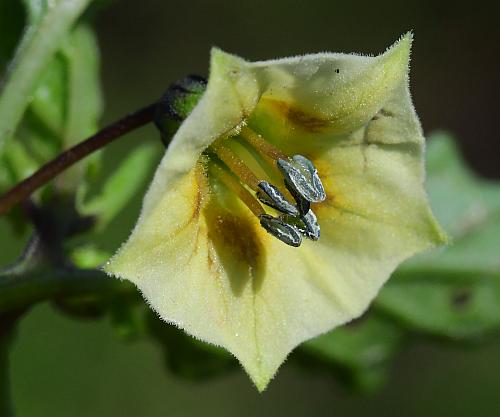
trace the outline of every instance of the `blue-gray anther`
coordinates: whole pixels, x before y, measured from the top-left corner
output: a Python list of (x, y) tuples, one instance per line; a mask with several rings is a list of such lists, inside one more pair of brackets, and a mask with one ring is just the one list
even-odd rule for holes
[(301, 216), (300, 218), (304, 224), (305, 228), (303, 232), (306, 237), (310, 239), (315, 241), (319, 239), (320, 235), (320, 227), (318, 223), (315, 215), (311, 209), (306, 214)]
[(284, 195), (274, 186), (266, 181), (261, 181), (258, 185), (262, 192), (257, 192), (257, 198), (263, 203), (285, 214), (289, 214), (295, 216), (299, 214), (298, 210), (294, 205), (287, 201)]
[(326, 194), (323, 186), (318, 174), (317, 170), (310, 160), (301, 155), (294, 155), (291, 160), (278, 159), (277, 164), (278, 167), (291, 187), (299, 194), (308, 201), (316, 203), (326, 200)]
[(302, 238), (298, 230), (293, 226), (284, 222), (278, 218), (272, 216), (267, 214), (263, 214), (259, 216), (260, 223), (265, 230), (269, 233), (283, 242), (291, 246), (296, 247), (301, 246)]
[(298, 211), (303, 215), (307, 213), (310, 209), (311, 203), (307, 200), (299, 193), (296, 190), (286, 178), (284, 182), (286, 187), (296, 202)]

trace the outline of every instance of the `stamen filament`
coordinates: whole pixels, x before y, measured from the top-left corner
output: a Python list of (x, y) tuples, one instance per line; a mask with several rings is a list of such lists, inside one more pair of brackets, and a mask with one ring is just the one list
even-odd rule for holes
[(227, 147), (222, 145), (219, 145), (214, 148), (214, 150), (217, 155), (228, 167), (234, 173), (246, 184), (253, 190), (255, 191), (259, 190), (258, 185), (260, 181), (250, 169), (237, 154)]
[(229, 172), (218, 164), (216, 163), (210, 164), (210, 169), (214, 171), (214, 173), (218, 179), (238, 197), (249, 209), (254, 215), (258, 217), (261, 215), (265, 214), (265, 211), (261, 205), (251, 193), (245, 188), (241, 184), (236, 177)]
[(240, 136), (248, 142), (262, 155), (266, 157), (270, 158), (274, 161), (281, 159), (288, 160), (288, 156), (283, 153), (272, 145), (261, 136), (255, 132), (247, 126), (246, 126), (241, 129)]

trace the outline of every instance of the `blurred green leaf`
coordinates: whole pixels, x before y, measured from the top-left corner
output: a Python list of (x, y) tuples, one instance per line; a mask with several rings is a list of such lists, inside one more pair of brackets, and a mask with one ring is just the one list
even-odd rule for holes
[[(28, 111), (23, 118), (23, 122), (17, 132), (15, 140), (7, 142), (0, 153), (0, 162), (9, 168), (0, 174), (0, 191), (4, 191), (35, 171), (41, 164), (52, 158), (63, 149), (96, 130), (98, 118), (102, 110), (99, 76), (99, 56), (96, 41), (92, 32), (86, 25), (82, 24), (75, 28), (68, 37), (62, 35), (60, 39), (52, 39), (53, 44), (61, 44), (61, 50), (52, 57), (46, 57), (46, 63), (37, 67), (38, 73), (33, 79), (32, 95), (22, 98), (22, 89), (16, 92), (14, 100), (23, 100), (22, 108), (28, 106)], [(27, 59), (24, 55), (31, 42), (38, 42), (34, 38), (49, 36), (47, 29), (40, 27), (50, 23), (54, 13), (61, 18), (74, 19), (76, 3), (63, 5), (60, 1), (52, 4), (44, 0), (24, 0), (28, 23), (12, 65), (10, 77), (5, 84), (0, 97), (0, 114), (1, 103), (8, 99), (10, 85), (24, 67), (16, 61)], [(11, 16), (20, 7), (21, 2), (12, 3), (10, 1), (1, 5)], [(17, 105), (12, 103), (6, 111)], [(58, 25), (64, 24), (58, 20)], [(31, 73), (25, 77), (32, 77)]]
[(405, 332), (395, 323), (382, 318), (371, 312), (365, 316), (351, 323), (303, 344), (298, 351), (299, 358), (309, 367), (332, 371), (341, 376), (350, 385), (364, 392), (371, 392), (379, 388), (385, 382), (387, 375), (387, 368), (389, 361), (400, 348), (404, 340)]
[(97, 215), (97, 228), (99, 229), (103, 227), (117, 215), (136, 194), (139, 188), (143, 186), (146, 180), (150, 175), (153, 167), (151, 163), (157, 151), (156, 147), (148, 145), (142, 145), (131, 151), (127, 157), (109, 177), (104, 184), (101, 190), (88, 201), (82, 203), (82, 210), (86, 215)]
[[(31, 174), (43, 164), (54, 157), (64, 149), (69, 147), (97, 130), (97, 123), (102, 111), (102, 101), (99, 77), (99, 52), (95, 37), (91, 29), (86, 24), (80, 24), (74, 29), (45, 69), (41, 74), (26, 113), (20, 126), (17, 131), (15, 140), (8, 141), (0, 154), (0, 162), (5, 168), (0, 174), (0, 192), (4, 191)], [(80, 194), (84, 194), (86, 184), (84, 175), (90, 164), (92, 169), (96, 171), (99, 156), (95, 154), (63, 174), (54, 182), (60, 191), (74, 193), (77, 188)], [(33, 10), (31, 20), (35, 21), (43, 16), (43, 10)], [(53, 190), (53, 185), (48, 185), (41, 192)], [(34, 196), (36, 201), (40, 193)], [(8, 216), (13, 221), (13, 215)]]
[(481, 179), (472, 173), (461, 156), (453, 138), (445, 133), (438, 133), (431, 136), (428, 151), (428, 172), (427, 187), (435, 215), (453, 238), (452, 244), (444, 250), (438, 250), (415, 258), (404, 267), (413, 267), (419, 265), (424, 265), (428, 267), (462, 269), (466, 268), (487, 269), (494, 271), (500, 271), (500, 234), (500, 183)]
[(75, 265), (80, 268), (85, 269), (95, 268), (102, 264), (110, 258), (112, 254), (96, 247), (90, 243), (86, 245), (78, 247), (71, 252), (70, 258)]
[(39, 80), (41, 75), (56, 52), (64, 42), (73, 24), (91, 0), (25, 0), (29, 18), (23, 37), (17, 49), (14, 57), (5, 76), (0, 94), (0, 151), (7, 138), (13, 136)]
[[(95, 36), (91, 28), (84, 24), (79, 24), (72, 33), (68, 41), (62, 49), (62, 54), (66, 58), (68, 70), (67, 90), (68, 88), (66, 116), (63, 138), (63, 147), (67, 148), (81, 141), (97, 131), (99, 119), (102, 113), (103, 107), (100, 79), (100, 61), (99, 50)], [(83, 181), (87, 165), (98, 165), (98, 153), (93, 155), (66, 171), (58, 177), (57, 182), (58, 187), (66, 191), (75, 191), (79, 186), (82, 195), (85, 191), (85, 182)]]
[(377, 305), (400, 319), (404, 324), (421, 331), (427, 332), (457, 340), (472, 340), (481, 338), (492, 333), (500, 331), (500, 284), (498, 280), (487, 276), (477, 276), (473, 283), (468, 284), (434, 281), (432, 276), (423, 276), (421, 280), (412, 282), (400, 281), (396, 280), (390, 285), (386, 286), (377, 300)]
[(96, 131), (98, 126), (98, 121), (101, 116), (103, 108), (103, 102), (100, 79), (100, 55), (97, 40), (93, 31), (87, 24), (79, 24), (72, 33), (68, 42), (63, 46), (62, 53), (66, 58), (68, 66), (68, 98), (67, 117), (64, 142), (66, 147), (73, 145)]
[(146, 324), (144, 319), (146, 306), (144, 304), (137, 291), (135, 294), (127, 297), (120, 296), (111, 300), (110, 309), (110, 313), (111, 323), (115, 332), (120, 339), (127, 341), (132, 341), (146, 333)]
[(12, 184), (29, 175), (38, 167), (37, 161), (33, 157), (27, 150), (24, 144), (20, 141), (12, 141), (6, 145), (5, 152), (0, 159), (3, 168), (0, 180), (1, 181), (0, 186), (2, 191)]
[[(90, 28), (84, 24), (80, 24), (75, 28), (42, 74), (30, 102), (28, 110), (18, 136), (27, 138), (28, 146), (34, 149), (42, 143), (52, 143), (52, 154), (47, 157), (53, 158), (58, 152), (73, 145), (96, 131), (98, 122), (102, 112), (102, 100), (99, 76), (99, 52), (95, 36)], [(45, 152), (40, 153), (47, 156)]]
[(42, 19), (47, 12), (49, 8), (49, 0), (21, 0), (26, 10), (28, 19), (28, 25), (35, 28), (39, 25)]
[(50, 64), (42, 74), (33, 95), (29, 108), (41, 123), (54, 135), (60, 138), (64, 132), (67, 109), (69, 76), (68, 71), (68, 64), (60, 52), (51, 60)]
[(500, 184), (477, 178), (465, 165), (452, 138), (443, 132), (431, 136), (428, 152), (428, 172), (427, 187), (435, 214), (453, 238), (451, 245), (414, 258), (401, 266), (378, 296), (376, 306), (399, 320), (405, 325), (426, 332), (455, 339), (476, 339), (500, 330)]

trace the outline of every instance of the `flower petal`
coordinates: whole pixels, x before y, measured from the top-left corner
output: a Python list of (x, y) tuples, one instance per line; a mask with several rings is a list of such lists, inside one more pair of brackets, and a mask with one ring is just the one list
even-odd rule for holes
[[(273, 107), (276, 113), (280, 113), (289, 131), (295, 131), (299, 134), (309, 133), (316, 135), (326, 132), (331, 135), (349, 132), (368, 122), (380, 107), (381, 103), (403, 82), (407, 80), (407, 70), (412, 38), (411, 34), (407, 34), (384, 54), (376, 57), (330, 53), (319, 54), (250, 64), (264, 89), (261, 99), (266, 102), (266, 107)], [(254, 117), (259, 119), (259, 113)]]

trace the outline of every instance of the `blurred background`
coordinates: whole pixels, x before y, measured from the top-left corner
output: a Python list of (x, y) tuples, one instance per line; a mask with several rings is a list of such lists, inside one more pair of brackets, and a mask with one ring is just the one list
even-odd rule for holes
[[(379, 54), (410, 29), (415, 35), (411, 69), (411, 89), (415, 105), (425, 130), (446, 129), (455, 134), (468, 162), (480, 175), (500, 179), (499, 142), (496, 129), (499, 64), (497, 54), (500, 30), (495, 15), (483, 3), (465, 4), (429, 1), (339, 2), (330, 0), (202, 1), (115, 0), (100, 11), (94, 20), (102, 53), (102, 79), (106, 104), (103, 125), (157, 99), (171, 82), (189, 73), (207, 75), (209, 52), (214, 45), (253, 61), (298, 54), (327, 51)], [(125, 344), (115, 336), (108, 321), (79, 321), (62, 316), (47, 305), (38, 305), (23, 319), (11, 353), (12, 396), (19, 417), (142, 416), (280, 416), (304, 416), (319, 415), (352, 416), (371, 414), (378, 416), (500, 416), (498, 393), (500, 377), (500, 341), (492, 341), (477, 347), (461, 347), (443, 344), (417, 342), (400, 354), (392, 364), (388, 383), (380, 390), (369, 395), (356, 394), (344, 388), (330, 375), (309, 373), (285, 364), (265, 393), (259, 395), (243, 372), (238, 370), (200, 383), (180, 379), (166, 371), (159, 347), (152, 340)], [(127, 236), (139, 211), (142, 192), (99, 238), (103, 248), (113, 251)], [(158, 141), (156, 131), (148, 127), (108, 147), (104, 156), (110, 170), (141, 141)], [(0, 239), (0, 266), (14, 259), (22, 249), (26, 239), (6, 242)]]

